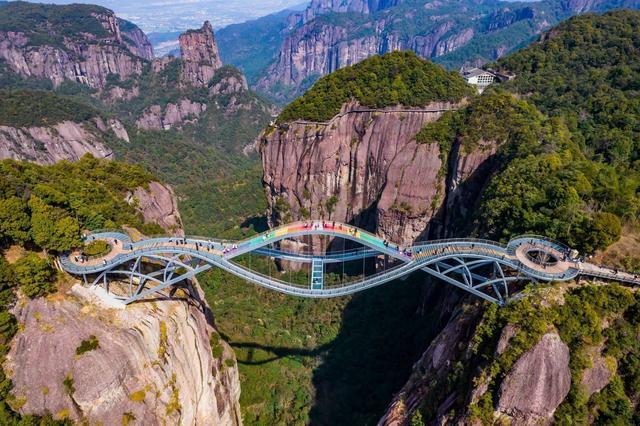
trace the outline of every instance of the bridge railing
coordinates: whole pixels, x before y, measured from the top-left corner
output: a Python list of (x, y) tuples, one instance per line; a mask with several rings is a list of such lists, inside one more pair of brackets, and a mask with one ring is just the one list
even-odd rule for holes
[(441, 239), (424, 241), (416, 242), (412, 245), (412, 248), (421, 248), (426, 246), (447, 244), (456, 243), (480, 244), (489, 245), (494, 247), (507, 248), (507, 244), (491, 240), (486, 239), (468, 238), (452, 238), (448, 239)]
[(102, 230), (92, 231), (88, 234), (83, 236), (81, 240), (86, 243), (98, 239), (121, 239), (126, 236), (127, 241), (132, 241), (130, 237), (124, 230), (120, 229), (110, 229), (108, 230)]
[(506, 246), (511, 250), (515, 251), (514, 243), (519, 240), (534, 240), (543, 241), (556, 250), (562, 252), (568, 252), (572, 249), (567, 246), (548, 237), (540, 235), (532, 234), (523, 234), (510, 239)]

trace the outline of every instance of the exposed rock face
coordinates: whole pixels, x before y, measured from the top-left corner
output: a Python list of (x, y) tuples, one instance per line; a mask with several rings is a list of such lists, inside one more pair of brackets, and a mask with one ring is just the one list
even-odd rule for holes
[(527, 425), (535, 425), (549, 423), (555, 410), (565, 398), (569, 391), (571, 383), (571, 376), (569, 368), (569, 349), (556, 333), (546, 333), (533, 348), (520, 357), (514, 366), (505, 378), (500, 389), (500, 397), (497, 408), (499, 412), (504, 413), (513, 418), (514, 424)]
[(125, 41), (119, 27), (119, 23), (113, 12), (104, 9), (104, 13), (95, 13), (90, 16), (107, 31), (104, 37), (98, 38), (91, 34), (74, 34), (73, 40), (63, 34), (56, 34), (57, 29), (52, 28), (50, 35), (62, 37), (63, 41), (61, 45), (51, 44), (46, 45), (32, 43), (30, 34), (24, 32), (0, 31), (0, 57), (10, 69), (23, 77), (34, 77), (42, 79), (48, 79), (57, 87), (65, 80), (71, 80), (98, 89), (104, 88), (108, 74), (118, 75), (121, 80), (142, 73), (144, 61), (152, 55), (149, 42), (141, 31), (132, 24), (128, 23), (130, 29), (124, 35)]
[[(441, 152), (438, 143), (420, 144), (415, 142), (414, 136), (427, 123), (435, 120), (446, 110), (457, 108), (457, 104), (435, 103), (423, 110), (390, 109), (379, 111), (365, 109), (354, 103), (344, 105), (342, 112), (328, 123), (292, 122), (264, 134), (260, 148), (269, 208), (269, 220), (272, 225), (307, 217), (349, 222), (373, 231), (391, 240), (406, 244), (429, 234), (443, 234), (441, 227), (434, 227), (433, 220), (447, 212), (447, 197), (463, 198), (462, 206), (472, 202), (477, 195), (466, 191), (474, 185), (464, 185), (464, 190), (460, 184), (477, 178), (483, 181), (482, 170), (495, 152), (494, 144), (487, 142), (468, 154), (455, 146), (451, 153)], [(454, 166), (448, 168), (447, 161)]]
[[(379, 421), (378, 426), (398, 426), (407, 424), (413, 412), (420, 406), (426, 395), (432, 392), (440, 393), (440, 383), (445, 381), (457, 360), (464, 358), (468, 345), (464, 342), (468, 342), (472, 335), (479, 316), (479, 310), (475, 308), (464, 311), (458, 305), (443, 329), (431, 343), (420, 359), (414, 364), (412, 374), (409, 380), (395, 396), (387, 411)], [(455, 392), (446, 399), (444, 404), (438, 409), (437, 418), (447, 413), (458, 394)], [(453, 298), (454, 293), (450, 293), (448, 297), (453, 300), (444, 303), (445, 306), (455, 306), (458, 300)]]
[(128, 135), (122, 124), (116, 120), (111, 120), (109, 129), (99, 118), (93, 123), (88, 122), (80, 123), (69, 121), (60, 122), (54, 126), (19, 128), (0, 126), (0, 159), (11, 159), (29, 161), (41, 164), (52, 164), (61, 160), (76, 161), (85, 154), (89, 153), (97, 158), (109, 158), (112, 154), (111, 150), (104, 146), (100, 137), (101, 132), (113, 131), (116, 136), (128, 141)]
[(223, 78), (218, 82), (216, 84), (212, 85), (209, 91), (210, 96), (222, 95), (226, 95), (243, 92), (248, 90), (248, 85), (245, 77), (241, 74), (232, 74)]
[(207, 20), (200, 30), (191, 30), (181, 34), (179, 38), (182, 66), (181, 80), (183, 84), (190, 85), (196, 87), (206, 87), (214, 74), (222, 65), (214, 38), (212, 26)]
[(117, 21), (120, 28), (123, 40), (128, 45), (128, 49), (135, 55), (150, 61), (154, 60), (154, 54), (152, 45), (147, 36), (140, 28), (127, 21), (119, 19)]
[(145, 222), (150, 222), (157, 223), (170, 233), (174, 235), (184, 235), (181, 218), (178, 209), (175, 195), (173, 191), (169, 186), (161, 184), (157, 182), (150, 182), (148, 188), (138, 187), (133, 194), (128, 194), (126, 198), (127, 202), (132, 203), (143, 215)]
[(167, 130), (171, 128), (182, 124), (186, 122), (194, 122), (196, 118), (200, 116), (207, 108), (206, 104), (194, 102), (186, 98), (179, 100), (178, 104), (168, 103), (163, 112), (161, 105), (153, 105), (146, 109), (143, 114), (136, 122), (137, 127), (149, 130)]
[[(21, 413), (43, 414), (49, 412), (58, 417), (67, 416), (75, 421), (86, 420), (92, 424), (121, 424), (126, 417), (138, 424), (171, 424), (192, 425), (201, 424), (236, 425), (241, 423), (238, 402), (240, 389), (233, 351), (223, 341), (223, 355), (219, 358), (213, 358), (208, 338), (213, 331), (200, 309), (185, 300), (135, 304), (124, 310), (105, 310), (79, 297), (68, 296), (61, 300), (40, 299), (29, 301), (16, 307), (16, 318), (25, 327), (14, 339), (5, 367), (14, 383), (14, 395), (23, 402)], [(80, 355), (76, 353), (77, 346), (94, 335), (100, 347)], [(234, 360), (230, 366), (225, 360)]]
[(588, 368), (584, 371), (581, 383), (586, 390), (588, 396), (590, 396), (594, 393), (601, 391), (610, 381), (613, 374), (612, 369), (607, 365), (606, 358), (599, 353), (592, 358), (592, 367)]
[(316, 0), (312, 0), (306, 10), (300, 14), (304, 22), (310, 21), (316, 17), (329, 12), (337, 12), (341, 13), (350, 12), (361, 13), (365, 14), (374, 13), (387, 8), (398, 5), (403, 0)]
[[(522, 20), (533, 20), (536, 16), (533, 9), (497, 9), (485, 20), (471, 20), (462, 24), (446, 12), (441, 15), (421, 17), (420, 8), (402, 7), (405, 3), (399, 0), (362, 1), (314, 0), (305, 11), (290, 17), (290, 31), (284, 39), (277, 57), (265, 76), (256, 84), (259, 89), (269, 91), (273, 86), (285, 85), (291, 87), (299, 87), (307, 81), (361, 61), (371, 56), (397, 50), (412, 50), (424, 58), (435, 58), (454, 51), (467, 44), (480, 32), (496, 31)], [(401, 20), (419, 20), (423, 27), (408, 34), (395, 24)], [(317, 19), (328, 12), (350, 14), (336, 23), (330, 20)], [(425, 2), (423, 10), (431, 10), (449, 6), (439, 2)], [(360, 14), (366, 16), (350, 19), (354, 14)], [(475, 9), (471, 3), (468, 8)], [(470, 14), (477, 13), (469, 9)], [(483, 12), (477, 11), (478, 17)]]

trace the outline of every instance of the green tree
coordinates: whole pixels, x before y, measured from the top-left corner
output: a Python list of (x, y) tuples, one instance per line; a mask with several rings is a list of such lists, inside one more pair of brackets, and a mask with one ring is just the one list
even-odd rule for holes
[(7, 239), (21, 244), (26, 242), (29, 238), (30, 218), (28, 213), (26, 204), (18, 197), (13, 196), (6, 199), (0, 200), (0, 239)]
[(54, 278), (55, 280), (55, 272), (48, 260), (41, 258), (36, 253), (30, 253), (17, 261), (14, 266), (16, 277), (21, 286), (23, 293), (30, 298), (40, 297), (46, 295), (55, 291)]
[(32, 196), (29, 203), (32, 213), (31, 227), (32, 237), (35, 243), (45, 249), (60, 252), (79, 246), (81, 242), (79, 238), (80, 232), (80, 227), (77, 220), (65, 215), (64, 210), (50, 206), (45, 203), (38, 197)]
[(15, 288), (15, 274), (12, 265), (8, 263), (4, 257), (0, 255), (0, 310), (2, 309), (14, 301), (15, 297), (13, 291), (14, 286)]

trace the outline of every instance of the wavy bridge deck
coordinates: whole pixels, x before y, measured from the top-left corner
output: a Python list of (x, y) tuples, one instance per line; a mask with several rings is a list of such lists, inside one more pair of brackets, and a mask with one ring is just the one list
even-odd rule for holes
[[(260, 286), (290, 295), (314, 298), (338, 297), (351, 294), (401, 278), (420, 270), (484, 299), (502, 305), (514, 298), (512, 286), (521, 281), (566, 281), (582, 276), (587, 276), (640, 285), (640, 276), (571, 259), (567, 247), (540, 236), (519, 236), (504, 244), (488, 240), (468, 239), (435, 240), (402, 247), (356, 227), (340, 223), (321, 221), (309, 221), (289, 224), (241, 241), (227, 241), (195, 237), (172, 237), (150, 238), (135, 242), (124, 232), (102, 232), (87, 236), (85, 240), (105, 240), (111, 247), (110, 252), (102, 257), (86, 259), (78, 251), (61, 256), (60, 264), (66, 272), (83, 277), (85, 285), (101, 285), (109, 292), (110, 277), (119, 276), (124, 285), (120, 294), (112, 294), (126, 304), (148, 297), (212, 267), (217, 267)], [(285, 260), (310, 264), (309, 282), (303, 284), (284, 281), (276, 277), (254, 271), (233, 260), (249, 253)], [(315, 235), (338, 237), (358, 243), (363, 248), (322, 254), (288, 252), (278, 247), (283, 240)], [(377, 263), (376, 273), (351, 281), (329, 282), (325, 281), (325, 265), (373, 258)]]

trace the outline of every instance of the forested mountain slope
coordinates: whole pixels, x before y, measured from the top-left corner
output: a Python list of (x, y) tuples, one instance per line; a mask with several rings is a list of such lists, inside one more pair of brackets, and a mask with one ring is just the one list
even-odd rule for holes
[[(263, 74), (255, 87), (281, 102), (285, 103), (302, 94), (319, 77), (372, 56), (396, 50), (412, 50), (424, 58), (430, 58), (450, 68), (457, 68), (464, 64), (475, 64), (490, 61), (527, 44), (538, 34), (570, 16), (590, 11), (600, 12), (616, 8), (639, 8), (637, 0), (613, 1), (574, 1), (546, 0), (538, 2), (518, 2), (449, 0), (441, 1), (408, 0), (370, 3), (357, 0), (330, 2), (317, 0), (311, 2), (305, 11), (291, 14), (286, 19), (280, 15), (259, 22), (259, 37), (253, 37), (254, 25), (250, 23), (234, 26), (233, 34), (243, 39), (251, 38), (252, 42), (242, 48), (227, 52), (223, 44), (223, 55), (228, 55), (232, 63), (255, 74)], [(273, 54), (273, 43), (279, 43), (278, 52)]]
[[(207, 21), (200, 29), (187, 32), (180, 37), (181, 58), (154, 59), (147, 37), (134, 25), (115, 16), (112, 11), (98, 6), (84, 5), (55, 6), (12, 1), (0, 8), (0, 90), (45, 90), (51, 92), (44, 95), (47, 123), (32, 123), (33, 117), (26, 105), (41, 95), (37, 92), (11, 92), (10, 99), (24, 98), (25, 102), (13, 102), (4, 113), (0, 139), (1, 158), (22, 159), (44, 163), (61, 159), (76, 160), (86, 151), (98, 157), (117, 158), (143, 164), (166, 182), (174, 185), (184, 214), (186, 228), (191, 232), (219, 234), (232, 228), (249, 217), (260, 214), (264, 207), (259, 186), (259, 165), (254, 154), (246, 149), (270, 119), (271, 106), (248, 89), (244, 76), (234, 68), (222, 65), (211, 26)], [(55, 103), (65, 106), (73, 104), (73, 115), (57, 120), (68, 107), (55, 112)], [(211, 207), (223, 221), (212, 223), (209, 218)]]
[[(566, 242), (587, 253), (612, 247), (598, 254), (598, 259), (631, 269), (638, 269), (638, 196), (640, 172), (636, 158), (637, 124), (638, 59), (640, 12), (620, 11), (575, 17), (544, 34), (539, 42), (504, 58), (498, 65), (517, 74), (516, 79), (500, 88), (490, 89), (467, 107), (426, 126), (418, 137), (423, 142), (434, 140), (441, 144), (460, 143), (465, 150), (490, 133), (502, 134), (512, 141), (503, 147), (501, 164), (486, 187), (471, 226), (462, 226), (476, 236), (502, 238), (525, 232), (541, 233)], [(416, 423), (436, 421), (484, 422), (507, 421), (520, 423), (551, 422), (558, 424), (635, 424), (638, 420), (638, 347), (634, 342), (638, 324), (636, 290), (585, 283), (564, 285), (555, 284), (534, 290), (533, 295), (502, 310), (465, 306), (415, 365), (412, 377), (397, 396), (383, 420), (383, 424), (411, 420)], [(507, 89), (519, 95), (525, 108), (500, 120)], [(468, 349), (455, 349), (457, 341), (472, 342)], [(451, 348), (437, 355), (439, 344)], [(626, 231), (620, 243), (615, 243), (621, 236), (621, 223)]]

